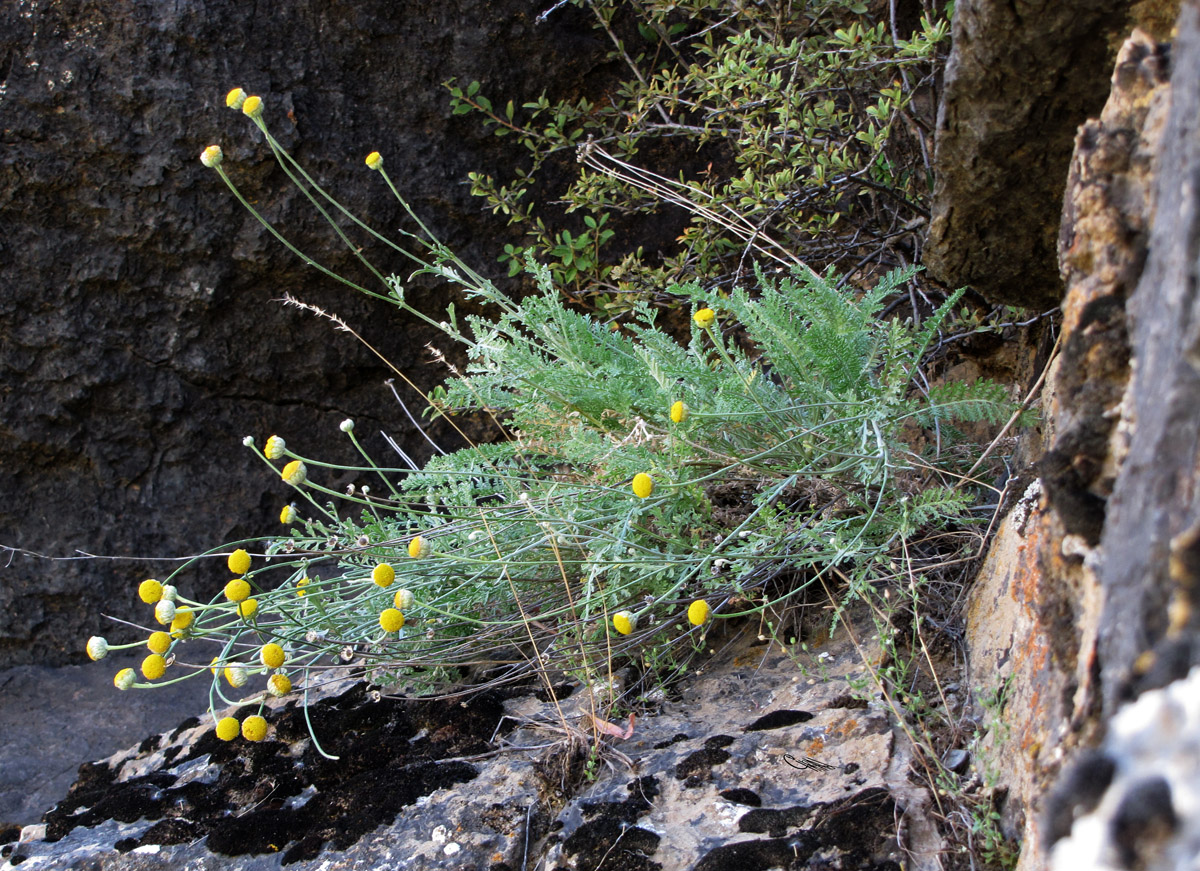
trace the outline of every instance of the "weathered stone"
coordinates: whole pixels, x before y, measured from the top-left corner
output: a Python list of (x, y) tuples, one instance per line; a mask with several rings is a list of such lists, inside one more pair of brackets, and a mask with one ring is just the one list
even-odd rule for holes
[[(377, 432), (387, 430), (418, 459), (428, 451), (381, 382), (394, 375), (371, 351), (323, 320), (273, 303), (287, 291), (339, 315), (425, 389), (445, 377), (424, 350), (437, 333), (308, 269), (267, 234), (197, 158), (211, 142), (224, 145), (226, 169), (247, 196), (301, 248), (358, 281), (369, 278), (278, 168), (248, 119), (224, 108), (224, 94), (236, 85), (262, 95), (270, 128), (324, 186), (385, 233), (411, 224), (363, 157), (376, 148), (418, 214), (466, 259), (487, 272), (502, 247), (498, 220), (485, 217), (463, 181), (470, 170), (492, 171), (510, 147), (474, 119), (452, 116), (443, 81), (480, 79), (491, 92), (529, 100), (548, 87), (574, 97), (584, 77), (603, 87), (605, 44), (595, 38), (587, 12), (568, 5), (538, 24), (533, 6), (489, 0), (339, 4), (303, 0), (272, 10), (221, 0), (174, 4), (65, 1), (0, 4), (1, 111), (0, 154), (0, 407), (0, 544), (65, 557), (80, 549), (125, 560), (52, 562), (15, 553), (0, 558), (0, 654), (6, 664), (81, 662), (83, 641), (92, 633), (122, 632), (102, 624), (101, 613), (132, 614), (132, 582), (175, 567), (153, 561), (276, 529), (279, 508), (291, 497), (240, 444), (242, 436), (281, 433), (301, 453), (358, 465), (359, 458), (337, 427), (345, 416), (356, 418), (369, 450), (389, 465), (390, 450)], [(441, 287), (416, 284), (410, 300), (439, 317), (447, 300)], [(397, 255), (371, 248), (377, 267), (407, 275), (413, 266)], [(433, 437), (452, 447), (455, 435), (443, 424), (433, 424)], [(222, 579), (207, 572), (192, 589), (212, 592)], [(401, 396), (419, 412), (420, 397), (401, 385)]]
[(1101, 110), (1106, 96), (1105, 78), (1113, 60), (1109, 45), (1129, 32), (1130, 21), (1162, 21), (1164, 3), (1133, 5), (1117, 0), (1098, 2), (1001, 2), (997, 0), (969, 0), (955, 4), (952, 49), (945, 73), (945, 89), (938, 122), (932, 219), (924, 260), (932, 275), (951, 286), (971, 285), (990, 300), (1040, 309), (1056, 306), (1064, 293), (1055, 265), (1055, 241), (1059, 225), (1059, 210), (1076, 127)]
[(38, 869), (249, 869), (289, 867), (297, 869), (462, 868), (649, 869), (802, 868), (818, 861), (828, 868), (936, 868), (942, 844), (928, 823), (928, 794), (910, 782), (911, 752), (881, 699), (860, 697), (852, 687), (868, 680), (863, 658), (878, 662), (879, 647), (853, 643), (871, 623), (862, 616), (810, 651), (788, 651), (745, 635), (733, 639), (681, 685), (678, 698), (637, 719), (629, 739), (603, 742), (589, 758), (596, 700), (583, 689), (552, 704), (532, 696), (490, 693), (465, 701), (372, 700), (361, 683), (311, 705), (316, 735), (336, 763), (318, 756), (295, 703), (271, 702), (272, 732), (263, 744), (219, 743), (207, 722), (90, 766), (42, 827), (28, 828), (8, 859)]
[[(1076, 812), (1071, 802), (1047, 802), (1046, 795), (1067, 760), (1096, 742), (1104, 730), (1103, 688), (1112, 665), (1100, 647), (1132, 613), (1113, 612), (1101, 579), (1108, 558), (1109, 508), (1115, 485), (1128, 472), (1122, 461), (1135, 420), (1129, 399), (1131, 346), (1128, 338), (1126, 304), (1141, 276), (1155, 210), (1154, 190), (1170, 97), (1165, 48), (1138, 32), (1120, 50), (1111, 94), (1100, 117), (1080, 128), (1068, 186), (1060, 242), (1063, 276), (1067, 284), (1059, 354), (1048, 375), (1043, 407), (1048, 451), (1040, 466), (1044, 495), (1035, 482), (1001, 526), (970, 597), (967, 631), (976, 696), (1005, 699), (1003, 711), (993, 710), (983, 753), (999, 771), (1008, 793), (1006, 824), (1024, 845), (1019, 868), (1040, 868), (1046, 848), (1068, 828)], [(1139, 550), (1139, 537), (1125, 537), (1121, 550)]]

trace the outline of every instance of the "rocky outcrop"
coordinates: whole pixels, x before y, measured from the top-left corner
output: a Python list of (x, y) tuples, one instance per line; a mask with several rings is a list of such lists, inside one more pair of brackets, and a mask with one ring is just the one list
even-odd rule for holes
[(1111, 67), (1113, 51), (1134, 24), (1142, 23), (1166, 39), (1178, 2), (1127, 3), (1116, 0), (1088, 3), (971, 0), (955, 3), (952, 50), (945, 73), (945, 89), (938, 121), (932, 218), (924, 259), (932, 275), (953, 287), (970, 285), (991, 300), (1041, 310), (1056, 306), (1064, 294), (1054, 258), (1060, 208), (1076, 127), (1099, 112), (1108, 93), (1104, 81)]
[[(584, 78), (602, 88), (605, 45), (595, 39), (586, 13), (569, 5), (539, 23), (528, 4), (488, 0), (347, 3), (297, 2), (270, 9), (220, 0), (175, 4), (70, 0), (53, 3), (7, 3), (0, 7), (0, 273), (0, 544), (64, 558), (82, 550), (122, 559), (52, 561), (7, 551), (0, 561), (0, 656), (6, 665), (77, 661), (89, 633), (121, 634), (100, 615), (129, 613), (136, 580), (171, 570), (173, 562), (152, 562), (273, 529), (286, 492), (240, 444), (242, 436), (281, 433), (300, 453), (352, 463), (356, 456), (337, 426), (351, 416), (381, 461), (392, 455), (378, 432), (386, 429), (415, 457), (427, 450), (382, 382), (393, 374), (366, 348), (318, 319), (274, 303), (287, 291), (341, 315), (385, 356), (427, 388), (445, 376), (427, 360), (433, 332), (363, 300), (306, 267), (269, 237), (197, 159), (207, 144), (223, 144), (227, 168), (247, 195), (299, 245), (333, 268), (357, 276), (356, 265), (281, 172), (245, 118), (224, 108), (224, 93), (236, 84), (264, 97), (270, 128), (346, 206), (384, 230), (405, 226), (403, 212), (362, 160), (377, 148), (419, 214), (467, 260), (486, 271), (503, 245), (463, 184), (468, 171), (494, 169), (497, 140), (473, 119), (452, 116), (442, 83), (455, 75), (526, 100), (549, 86), (573, 97)], [(441, 287), (417, 285), (410, 299), (440, 315), (446, 301)], [(379, 269), (407, 274), (408, 262), (380, 257)], [(216, 576), (192, 579), (203, 594), (222, 581)], [(419, 411), (419, 397), (402, 386), (401, 395)], [(453, 445), (451, 433), (434, 426), (434, 437)]]
[[(1044, 411), (1050, 431), (1042, 478), (1007, 521), (972, 597), (971, 643), (977, 687), (1010, 689), (1004, 721), (991, 730), (996, 759), (1003, 759), (1011, 831), (1023, 833), (1021, 868), (1041, 868), (1055, 845), (1056, 868), (1190, 868), (1196, 854), (1190, 779), (1200, 755), (1188, 733), (1199, 652), (1195, 603), (1200, 549), (1200, 506), (1195, 496), (1200, 466), (1200, 356), (1196, 356), (1200, 267), (1195, 244), (1200, 223), (1195, 194), (1200, 182), (1200, 5), (1188, 1), (1181, 11), (1177, 37), (1169, 48), (1138, 32), (1120, 51), (1109, 102), (1098, 118), (1079, 129), (1068, 189), (1060, 247), (1067, 286), (1059, 355), (1049, 375)], [(1121, 706), (1144, 695), (1131, 710)]]
[(944, 847), (932, 823), (930, 794), (909, 780), (914, 753), (869, 679), (866, 663), (880, 661), (881, 649), (866, 640), (871, 622), (863, 612), (825, 643), (787, 650), (747, 634), (708, 641), (720, 650), (668, 700), (651, 690), (647, 715), (599, 728), (593, 717), (627, 689), (624, 672), (610, 688), (556, 689), (557, 700), (527, 688), (438, 701), (397, 700), (353, 682), (327, 688), (309, 710), (314, 736), (334, 761), (319, 754), (296, 701), (271, 703), (269, 739), (259, 744), (217, 741), (210, 721), (193, 721), (100, 763), (85, 766), (67, 798), (7, 851), (7, 868), (70, 869), (323, 869), (442, 868), (664, 871), (825, 867), (832, 869), (934, 869)]

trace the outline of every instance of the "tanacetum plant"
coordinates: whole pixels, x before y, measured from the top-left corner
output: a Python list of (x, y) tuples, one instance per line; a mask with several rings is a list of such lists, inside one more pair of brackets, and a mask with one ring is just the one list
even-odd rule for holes
[[(214, 703), (260, 698), (259, 712), (241, 723), (240, 734), (255, 742), (266, 737), (266, 698), (307, 691), (319, 674), (350, 663), (416, 689), (445, 690), (469, 669), (486, 682), (547, 678), (550, 663), (585, 680), (601, 679), (619, 659), (681, 669), (715, 622), (778, 608), (820, 583), (860, 598), (892, 573), (888, 562), (927, 530), (962, 521), (973, 495), (954, 472), (951, 422), (1006, 419), (1014, 410), (1000, 386), (985, 382), (919, 388), (916, 376), (928, 346), (959, 295), (951, 295), (922, 324), (882, 318), (887, 300), (914, 278), (915, 269), (896, 270), (862, 292), (840, 289), (835, 276), (804, 269), (757, 275), (753, 286), (715, 298), (695, 284), (670, 289), (695, 315), (682, 339), (657, 325), (658, 310), (639, 303), (626, 330), (616, 331), (565, 305), (547, 268), (528, 262), (538, 292), (513, 300), (469, 268), (424, 229), (402, 249), (346, 212), (271, 138), (262, 100), (234, 92), (229, 101), (253, 119), (285, 170), (358, 253), (332, 214), (341, 214), (376, 242), (396, 246), (416, 263), (416, 270), (458, 286), (485, 314), (436, 321), (406, 303), (404, 281), (364, 266), (382, 282), (376, 290), (338, 279), (436, 326), (464, 347), (470, 364), (428, 398), (430, 414), (486, 411), (503, 425), (509, 439), (437, 456), (424, 466), (382, 464), (362, 450), (352, 420), (339, 426), (365, 459), (355, 470), (373, 481), (346, 494), (326, 486), (328, 464), (296, 454), (280, 436), (243, 440), (278, 476), (286, 503), (281, 534), (228, 546), (224, 590), (208, 601), (190, 599), (171, 584), (195, 559), (164, 580), (143, 580), (138, 593), (149, 608), (170, 603), (169, 630), (153, 633), (141, 677), (125, 670), (114, 681), (121, 690), (209, 673)], [(201, 158), (242, 198), (212, 147)], [(375, 151), (365, 161), (394, 191), (381, 156)], [(236, 724), (214, 719), (219, 738), (238, 736)], [(94, 659), (108, 653), (102, 638), (87, 645)], [(286, 238), (246, 202), (268, 231), (287, 244)]]

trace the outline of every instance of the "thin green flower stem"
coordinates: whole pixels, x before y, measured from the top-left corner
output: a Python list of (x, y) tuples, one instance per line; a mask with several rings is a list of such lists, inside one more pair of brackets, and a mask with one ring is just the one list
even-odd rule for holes
[[(376, 472), (385, 485), (394, 497), (399, 500), (401, 497), (399, 492), (385, 473), (385, 471), (395, 474), (400, 471), (396, 469), (384, 469), (378, 466), (366, 451), (356, 437), (353, 429), (349, 429), (346, 433), (349, 437), (355, 447), (364, 458), (372, 470)], [(371, 510), (374, 511), (373, 505)]]
[(320, 744), (312, 724), (309, 712), (309, 672), (306, 668), (305, 673), (304, 689), (302, 706), (307, 730), (313, 742), (313, 746), (323, 757), (336, 762), (340, 757), (332, 755), (325, 751)]
[(459, 283), (467, 289), (483, 295), (491, 296), (493, 301), (502, 306), (515, 310), (516, 306), (509, 300), (501, 295), (490, 281), (479, 275), (444, 246), (417, 215), (404, 197), (400, 194), (382, 165), (378, 170), (397, 200), (432, 243), (431, 248), (436, 255), (459, 267), (472, 281), (473, 285), (461, 280)]
[(364, 294), (384, 300), (389, 300), (387, 296), (374, 292), (344, 278), (328, 268), (323, 266), (302, 252), (285, 237), (248, 202), (221, 167), (217, 165), (215, 169), (238, 200), (259, 222), (269, 232), (289, 250), (307, 264), (315, 268), (323, 274)]
[[(333, 229), (339, 238), (366, 268), (386, 287), (386, 279), (362, 253), (362, 248), (353, 244), (339, 225), (313, 195), (312, 189), (317, 190), (326, 199), (338, 206), (345, 215), (350, 213), (332, 199), (300, 166), (279, 144), (270, 133), (263, 117), (260, 115), (252, 119), (261, 131), (277, 162), (291, 181), (305, 196), (324, 219)], [(299, 170), (299, 176), (290, 168), (289, 164)]]
[[(428, 265), (388, 237), (375, 230), (356, 216), (313, 180), (300, 163), (278, 144), (270, 134), (264, 123), (258, 123), (260, 119), (254, 119), (266, 137), (268, 144), (276, 154), (277, 161), (281, 154), (315, 191), (351, 221), (379, 241), (422, 265)], [(403, 235), (407, 236), (428, 247), (428, 243), (413, 234), (400, 230)], [(304, 188), (297, 183), (298, 187)]]

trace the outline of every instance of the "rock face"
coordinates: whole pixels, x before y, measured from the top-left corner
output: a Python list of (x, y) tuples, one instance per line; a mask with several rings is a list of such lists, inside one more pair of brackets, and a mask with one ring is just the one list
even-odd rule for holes
[[(236, 85), (263, 96), (270, 128), (344, 204), (385, 231), (405, 225), (402, 212), (362, 157), (377, 148), (419, 214), (469, 261), (487, 271), (502, 246), (462, 183), (468, 171), (491, 169), (498, 141), (473, 120), (452, 117), (440, 83), (456, 75), (521, 99), (535, 96), (548, 84), (571, 96), (585, 76), (600, 87), (604, 46), (595, 40), (584, 12), (568, 6), (539, 24), (528, 4), (467, 0), (444, 3), (294, 3), (271, 11), (224, 0), (171, 4), (70, 0), (51, 4), (13, 2), (0, 7), (0, 117), (0, 273), (0, 544), (61, 557), (80, 549), (128, 560), (51, 562), (17, 553), (0, 558), (0, 655), (7, 665), (79, 661), (81, 640), (104, 629), (100, 613), (129, 613), (134, 581), (168, 572), (174, 564), (150, 562), (270, 530), (288, 494), (240, 444), (242, 436), (280, 433), (301, 453), (350, 462), (356, 455), (336, 427), (348, 415), (384, 465), (395, 465), (377, 431), (387, 430), (418, 458), (426, 449), (382, 382), (393, 375), (370, 351), (319, 319), (273, 303), (286, 291), (343, 316), (363, 337), (426, 388), (445, 375), (426, 362), (432, 334), (308, 270), (261, 229), (197, 157), (212, 142), (224, 145), (227, 169), (244, 191), (299, 246), (358, 279), (361, 271), (278, 168), (246, 119), (224, 108), (224, 93)], [(416, 287), (411, 299), (438, 315), (447, 301), (437, 287)], [(408, 274), (407, 261), (380, 258), (378, 268)], [(401, 385), (402, 397), (419, 413), (420, 398)], [(209, 591), (222, 581), (212, 576), (197, 588)]]
[(969, 284), (991, 300), (1042, 310), (1058, 305), (1063, 289), (1057, 275), (1055, 252), (1059, 211), (1076, 127), (1099, 112), (1106, 98), (1105, 78), (1111, 67), (1111, 44), (1123, 39), (1132, 23), (1155, 24), (1167, 35), (1177, 2), (1131, 4), (1117, 0), (1087, 3), (969, 0), (955, 3), (952, 50), (945, 74), (945, 90), (938, 121), (932, 218), (924, 259), (931, 274), (953, 287)]
[(1051, 431), (1041, 471), (1044, 494), (1032, 489), (1001, 532), (991, 562), (973, 592), (968, 642), (974, 650), (972, 670), (980, 688), (1013, 687), (1003, 728), (994, 728), (995, 758), (1005, 760), (1012, 832), (1023, 832), (1022, 868), (1041, 868), (1057, 841), (1056, 868), (1185, 868), (1195, 864), (1197, 826), (1189, 781), (1200, 759), (1192, 728), (1200, 621), (1195, 607), (1200, 551), (1200, 506), (1195, 495), (1200, 466), (1200, 380), (1197, 235), (1200, 170), (1200, 6), (1190, 1), (1181, 8), (1177, 37), (1169, 48), (1137, 32), (1120, 51), (1108, 105), (1078, 133), (1060, 235), (1063, 273), (1068, 285), (1059, 357), (1051, 370), (1044, 410)]
[[(442, 868), (664, 871), (824, 867), (832, 869), (935, 869), (943, 846), (932, 826), (929, 794), (909, 781), (912, 750), (869, 684), (864, 660), (877, 663), (882, 652), (875, 646), (858, 647), (845, 624), (827, 643), (793, 653), (752, 638), (711, 639), (722, 651), (682, 685), (678, 696), (619, 728), (624, 738), (605, 738), (594, 757), (587, 754), (607, 692), (578, 691), (551, 704), (544, 692), (494, 691), (466, 700), (408, 701), (370, 694), (363, 683), (340, 687), (310, 707), (314, 733), (334, 761), (319, 756), (295, 702), (271, 704), (272, 733), (261, 744), (217, 741), (211, 723), (191, 722), (104, 762), (86, 766), (66, 799), (8, 850), (6, 868), (73, 869), (320, 869)], [(866, 639), (870, 622), (862, 613), (852, 632)], [(616, 694), (625, 690), (624, 675), (617, 675)]]

